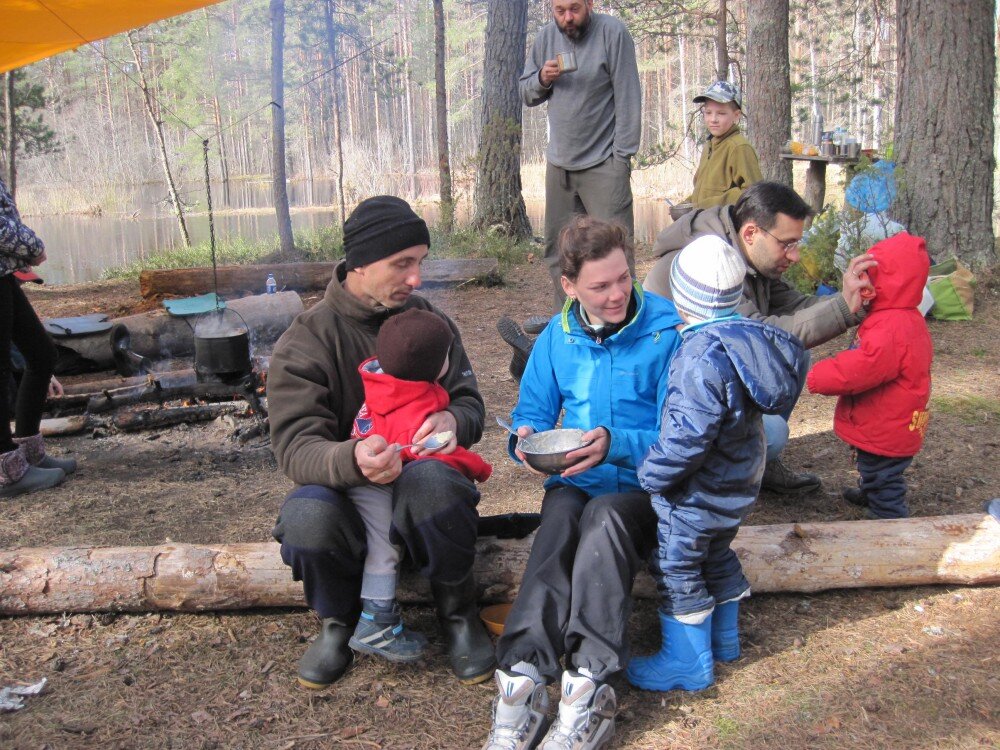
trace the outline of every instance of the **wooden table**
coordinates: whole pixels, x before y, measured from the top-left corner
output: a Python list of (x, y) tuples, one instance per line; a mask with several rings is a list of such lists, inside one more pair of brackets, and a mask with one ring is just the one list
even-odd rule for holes
[(783, 153), (780, 158), (792, 161), (805, 161), (809, 163), (806, 174), (805, 199), (814, 210), (817, 215), (823, 208), (826, 189), (825, 185), (827, 164), (832, 163), (846, 166), (848, 183), (853, 175), (853, 166), (858, 164), (861, 159), (838, 156), (809, 156)]

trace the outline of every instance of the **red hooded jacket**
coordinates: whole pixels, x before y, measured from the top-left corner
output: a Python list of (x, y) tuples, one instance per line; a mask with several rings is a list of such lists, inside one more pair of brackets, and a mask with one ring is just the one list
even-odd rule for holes
[[(361, 363), (359, 370), (365, 390), (365, 401), (355, 419), (351, 437), (361, 439), (374, 434), (381, 435), (390, 443), (405, 445), (411, 444), (413, 435), (430, 414), (444, 410), (450, 403), (449, 393), (437, 382), (403, 380), (384, 373), (378, 367), (377, 359), (373, 357)], [(462, 447), (458, 447), (450, 454), (432, 453), (416, 457), (408, 447), (401, 452), (403, 462), (429, 458), (439, 460), (453, 467), (470, 479), (481, 482), (489, 478), (492, 472), (492, 466), (474, 453)]]
[(879, 264), (868, 272), (876, 294), (851, 348), (814, 365), (806, 378), (809, 392), (839, 396), (835, 412), (834, 427), (836, 434), (848, 444), (877, 455), (889, 457), (911, 457), (920, 450), (929, 420), (928, 406), (931, 383), (930, 375), (933, 350), (930, 335), (923, 317), (917, 309), (928, 277), (929, 261), (924, 240), (903, 232), (878, 243), (869, 251)]

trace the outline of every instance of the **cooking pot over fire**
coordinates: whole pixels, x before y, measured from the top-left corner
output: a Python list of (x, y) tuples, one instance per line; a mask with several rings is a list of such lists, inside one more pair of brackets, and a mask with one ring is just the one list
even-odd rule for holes
[[(236, 311), (227, 308), (208, 315), (194, 324), (195, 370), (199, 377), (214, 377), (222, 379), (234, 379), (250, 374), (252, 367), (250, 357), (249, 328), (244, 319)], [(226, 317), (226, 312), (231, 312), (239, 318), (239, 323)]]

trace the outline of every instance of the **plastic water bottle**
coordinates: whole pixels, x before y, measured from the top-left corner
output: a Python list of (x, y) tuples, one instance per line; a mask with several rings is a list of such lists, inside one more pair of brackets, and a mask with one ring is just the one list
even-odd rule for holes
[(272, 272), (267, 275), (265, 284), (266, 294), (275, 294), (277, 290), (277, 286), (275, 278)]

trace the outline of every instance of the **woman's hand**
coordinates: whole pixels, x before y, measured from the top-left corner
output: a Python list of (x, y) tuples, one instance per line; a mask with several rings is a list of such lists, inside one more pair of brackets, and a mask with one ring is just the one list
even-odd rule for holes
[[(520, 441), (515, 444), (514, 454), (521, 462), (523, 467), (531, 473), (540, 476), (549, 476), (544, 472), (538, 471), (528, 464), (522, 451), (519, 449)], [(517, 434), (522, 439), (534, 434), (535, 430), (531, 427), (525, 425), (517, 428)]]
[(606, 456), (610, 447), (610, 432), (605, 428), (600, 426), (582, 434), (583, 442), (594, 441), (588, 446), (567, 453), (567, 459), (578, 462), (562, 472), (561, 476), (565, 478), (581, 473), (601, 463)]
[(30, 266), (36, 267), (44, 263), (47, 258), (46, 253), (43, 249), (42, 252), (36, 257), (32, 258), (27, 261)]
[(53, 375), (50, 380), (47, 395), (50, 398), (60, 397), (64, 395), (64, 388), (58, 379)]

